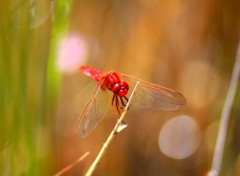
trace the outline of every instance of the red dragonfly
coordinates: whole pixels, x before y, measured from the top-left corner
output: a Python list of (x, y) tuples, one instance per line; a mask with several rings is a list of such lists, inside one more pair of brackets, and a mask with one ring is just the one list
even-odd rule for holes
[(178, 109), (180, 105), (185, 105), (186, 101), (183, 95), (173, 90), (157, 85), (147, 82), (126, 74), (119, 73), (113, 72), (115, 71), (105, 73), (89, 66), (81, 66), (79, 69), (83, 74), (89, 77), (98, 82), (98, 84), (95, 89), (90, 99), (79, 117), (77, 126), (81, 136), (86, 136), (89, 132), (93, 130), (106, 114), (111, 104), (115, 112), (120, 116), (120, 109), (126, 106), (128, 100), (127, 96), (129, 91), (133, 88), (139, 80), (138, 86), (135, 92), (134, 99), (131, 103), (131, 107), (144, 108), (149, 108), (167, 110), (174, 110)]

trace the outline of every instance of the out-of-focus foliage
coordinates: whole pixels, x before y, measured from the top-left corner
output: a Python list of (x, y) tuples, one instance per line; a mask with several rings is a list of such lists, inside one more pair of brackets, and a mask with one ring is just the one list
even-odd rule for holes
[[(65, 7), (61, 2), (47, 1), (1, 1), (0, 10), (1, 15), (0, 22), (0, 29), (1, 33), (0, 40), (0, 71), (1, 79), (0, 90), (1, 94), (0, 107), (0, 127), (1, 131), (0, 136), (0, 175), (50, 175), (54, 172), (55, 154), (52, 152), (54, 144), (54, 116), (48, 115), (50, 111), (48, 107), (55, 107), (57, 94), (60, 85), (56, 85), (58, 77), (54, 64), (55, 60), (55, 55), (49, 52), (56, 42), (56, 37), (60, 31), (66, 30), (68, 22), (66, 18)], [(71, 2), (64, 1), (70, 8)], [(52, 80), (47, 82), (47, 78)], [(50, 91), (49, 95), (46, 91)]]
[[(95, 175), (142, 175), (183, 176), (188, 175), (197, 176), (203, 175), (210, 168), (218, 126), (218, 122), (222, 109), (230, 79), (239, 39), (240, 1), (170, 1), (164, 0), (140, 1), (99, 1), (95, 0), (85, 1), (80, 0), (46, 1), (2, 0), (0, 4), (0, 128), (0, 175), (52, 175), (74, 161), (87, 151), (91, 152), (90, 156), (83, 161), (79, 165), (68, 172), (69, 175), (81, 175), (88, 168), (116, 122), (115, 114), (110, 111), (106, 118), (102, 122), (90, 135), (83, 139), (77, 134), (76, 125), (78, 116), (94, 88), (88, 79), (76, 71), (79, 65), (91, 65), (103, 71), (113, 70), (129, 74), (176, 90), (182, 93), (187, 98), (187, 105), (176, 111), (159, 111), (135, 109), (130, 109), (127, 115), (126, 120), (128, 127), (116, 137), (96, 171)], [(239, 175), (240, 162), (239, 147), (239, 101), (236, 96), (222, 168), (222, 176)]]

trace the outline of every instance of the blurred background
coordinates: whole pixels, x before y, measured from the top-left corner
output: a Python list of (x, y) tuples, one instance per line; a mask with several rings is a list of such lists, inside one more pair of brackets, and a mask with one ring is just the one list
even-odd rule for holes
[[(159, 111), (148, 109), (130, 109), (125, 120), (128, 126), (125, 130), (116, 136), (93, 175), (136, 176), (150, 175), (155, 176), (202, 176), (210, 169), (220, 117), (226, 96), (236, 55), (237, 46), (239, 41), (240, 17), (240, 1), (236, 0), (229, 1), (203, 0), (192, 1), (168, 0), (153, 0), (149, 1), (139, 0), (108, 0), (102, 1), (92, 0), (32, 1), (18, 0), (2, 0), (0, 4), (0, 136), (0, 175), (53, 175), (89, 151), (90, 155), (75, 167), (64, 175), (83, 175), (93, 161), (115, 124), (117, 119), (111, 108), (108, 114), (100, 124), (84, 139), (79, 136), (76, 125), (79, 114), (90, 97), (96, 83), (80, 73), (77, 69), (80, 65), (90, 65), (103, 71), (115, 71), (128, 74), (178, 91), (186, 97), (187, 104), (174, 111)], [(240, 175), (240, 122), (239, 117), (240, 95), (239, 88), (233, 105), (221, 172), (225, 176)]]

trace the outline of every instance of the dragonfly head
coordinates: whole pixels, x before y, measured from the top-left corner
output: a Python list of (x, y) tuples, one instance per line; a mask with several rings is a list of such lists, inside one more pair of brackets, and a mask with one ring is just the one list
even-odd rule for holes
[(113, 93), (118, 95), (120, 97), (124, 97), (128, 92), (129, 88), (128, 84), (124, 81), (117, 83), (113, 85), (112, 90)]

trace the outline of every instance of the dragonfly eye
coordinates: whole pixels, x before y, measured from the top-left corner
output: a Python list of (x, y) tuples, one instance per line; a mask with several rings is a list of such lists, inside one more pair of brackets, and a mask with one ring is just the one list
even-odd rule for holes
[(123, 82), (119, 83), (121, 87), (121, 89), (127, 89), (128, 91), (129, 87), (128, 85), (124, 80)]
[(122, 97), (126, 95), (128, 92), (128, 90), (126, 89), (122, 89), (118, 92), (118, 96)]

